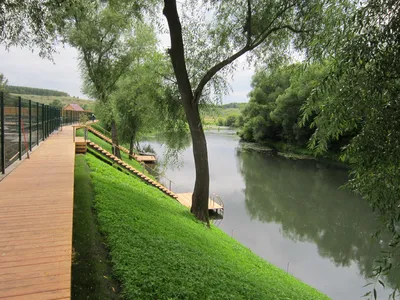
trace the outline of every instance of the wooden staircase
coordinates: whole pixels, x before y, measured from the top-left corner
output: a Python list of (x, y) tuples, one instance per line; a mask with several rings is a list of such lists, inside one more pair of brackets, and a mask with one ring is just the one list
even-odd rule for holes
[(75, 153), (80, 154), (85, 154), (87, 151), (87, 143), (83, 137), (75, 137)]
[(96, 144), (92, 142), (88, 142), (87, 146), (89, 147), (100, 154), (105, 156), (128, 172), (138, 177), (142, 180), (151, 185), (152, 185), (160, 190), (167, 195), (177, 200), (178, 196), (174, 193), (158, 182), (153, 180), (147, 176), (126, 163), (112, 154), (102, 148)]
[[(155, 156), (145, 155), (145, 156), (133, 154), (134, 155), (131, 155), (129, 150), (126, 148), (122, 146), (117, 146), (120, 150), (127, 154), (132, 158), (139, 162), (150, 163), (154, 163), (157, 161), (156, 160)], [(112, 145), (114, 145), (111, 139), (99, 131), (95, 129), (89, 125), (86, 126), (88, 130), (100, 138), (109, 143)]]

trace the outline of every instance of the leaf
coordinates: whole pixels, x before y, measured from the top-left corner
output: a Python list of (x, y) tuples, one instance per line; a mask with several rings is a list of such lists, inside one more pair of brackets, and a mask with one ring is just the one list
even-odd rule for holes
[(373, 284), (372, 282), (366, 284), (362, 287), (366, 287)]
[(377, 293), (375, 287), (373, 291), (374, 293), (374, 299), (377, 299)]
[(385, 288), (385, 285), (383, 281), (382, 280), (378, 280), (378, 282), (383, 286), (381, 287)]
[(366, 297), (370, 295), (371, 293), (371, 291), (368, 292), (361, 297)]

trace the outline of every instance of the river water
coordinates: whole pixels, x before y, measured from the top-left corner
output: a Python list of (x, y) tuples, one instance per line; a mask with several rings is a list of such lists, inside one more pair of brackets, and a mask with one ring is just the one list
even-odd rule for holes
[[(254, 151), (242, 150), (238, 138), (231, 130), (219, 132), (207, 132), (210, 170), (210, 193), (218, 194), (224, 200), (225, 212), (223, 221), (219, 224), (220, 228), (264, 259), (328, 295), (335, 300), (358, 299), (367, 292), (371, 290), (371, 286), (362, 288), (368, 282), (367, 277), (372, 272), (374, 260), (381, 251), (379, 242), (373, 241), (370, 236), (375, 232), (376, 224), (370, 209), (363, 200), (349, 192), (338, 189), (348, 179), (346, 170), (309, 160), (293, 160)], [(175, 183), (171, 187), (175, 193), (192, 192), (195, 176), (192, 149), (191, 145), (180, 154), (181, 168), (168, 166), (165, 175)], [(144, 143), (152, 146), (162, 161), (165, 148), (161, 143), (154, 141)], [(384, 290), (378, 285), (378, 299), (387, 299), (392, 290), (388, 287)], [(399, 281), (400, 277), (392, 273), (385, 283), (389, 286)]]

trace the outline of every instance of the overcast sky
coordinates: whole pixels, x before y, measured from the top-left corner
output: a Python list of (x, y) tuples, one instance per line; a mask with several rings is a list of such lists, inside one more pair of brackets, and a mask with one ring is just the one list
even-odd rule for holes
[[(66, 92), (72, 96), (78, 96), (82, 98), (87, 98), (81, 91), (81, 81), (77, 58), (78, 56), (77, 51), (73, 48), (67, 46), (57, 48), (58, 54), (54, 54), (54, 63), (46, 59), (40, 58), (37, 53), (33, 53), (29, 49), (12, 48), (8, 51), (0, 47), (0, 73), (3, 73), (8, 80), (10, 85), (15, 85), (49, 89), (53, 89)], [(224, 103), (237, 102), (248, 102), (247, 95), (250, 90), (250, 83), (253, 72), (252, 68), (242, 67), (233, 75), (233, 79), (230, 82), (233, 91), (224, 99)]]

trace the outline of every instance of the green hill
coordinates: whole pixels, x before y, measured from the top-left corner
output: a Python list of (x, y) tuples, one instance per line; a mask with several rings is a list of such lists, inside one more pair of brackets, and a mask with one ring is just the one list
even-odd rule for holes
[(53, 101), (58, 100), (60, 101), (63, 107), (64, 107), (69, 104), (74, 103), (79, 104), (83, 109), (87, 110), (94, 111), (95, 101), (93, 100), (77, 98), (78, 97), (62, 96), (50, 96), (38, 95), (16, 94), (12, 94), (16, 96), (21, 96), (22, 98), (49, 105), (53, 103)]
[[(148, 185), (136, 177), (125, 174), (97, 159), (91, 154), (76, 157), (76, 178), (90, 180), (86, 186), (75, 183), (75, 209), (79, 210), (82, 199), (94, 200), (93, 208), (87, 206), (88, 213), (95, 213), (100, 232), (109, 253), (114, 283), (118, 282), (121, 288), (120, 296), (125, 299), (308, 299), (328, 299), (328, 297), (259, 257), (215, 226), (208, 228), (202, 223), (197, 221), (187, 208), (183, 206), (154, 187)], [(84, 289), (81, 285), (88, 287), (105, 286), (104, 280), (109, 280), (108, 275), (96, 276), (98, 283), (87, 282), (88, 274), (99, 274), (98, 261), (93, 261), (93, 272), (88, 268), (85, 273), (75, 272), (75, 268), (83, 268), (85, 264), (89, 264), (81, 254), (79, 248), (75, 247), (75, 257), (80, 258), (73, 266), (73, 274), (79, 277), (73, 278), (73, 294)], [(81, 242), (91, 246), (89, 226), (80, 226), (81, 230), (88, 230), (88, 233), (80, 232)], [(100, 292), (92, 295), (91, 288), (86, 298), (101, 299)], [(93, 194), (83, 195), (88, 188)], [(116, 290), (111, 283), (112, 291)]]

